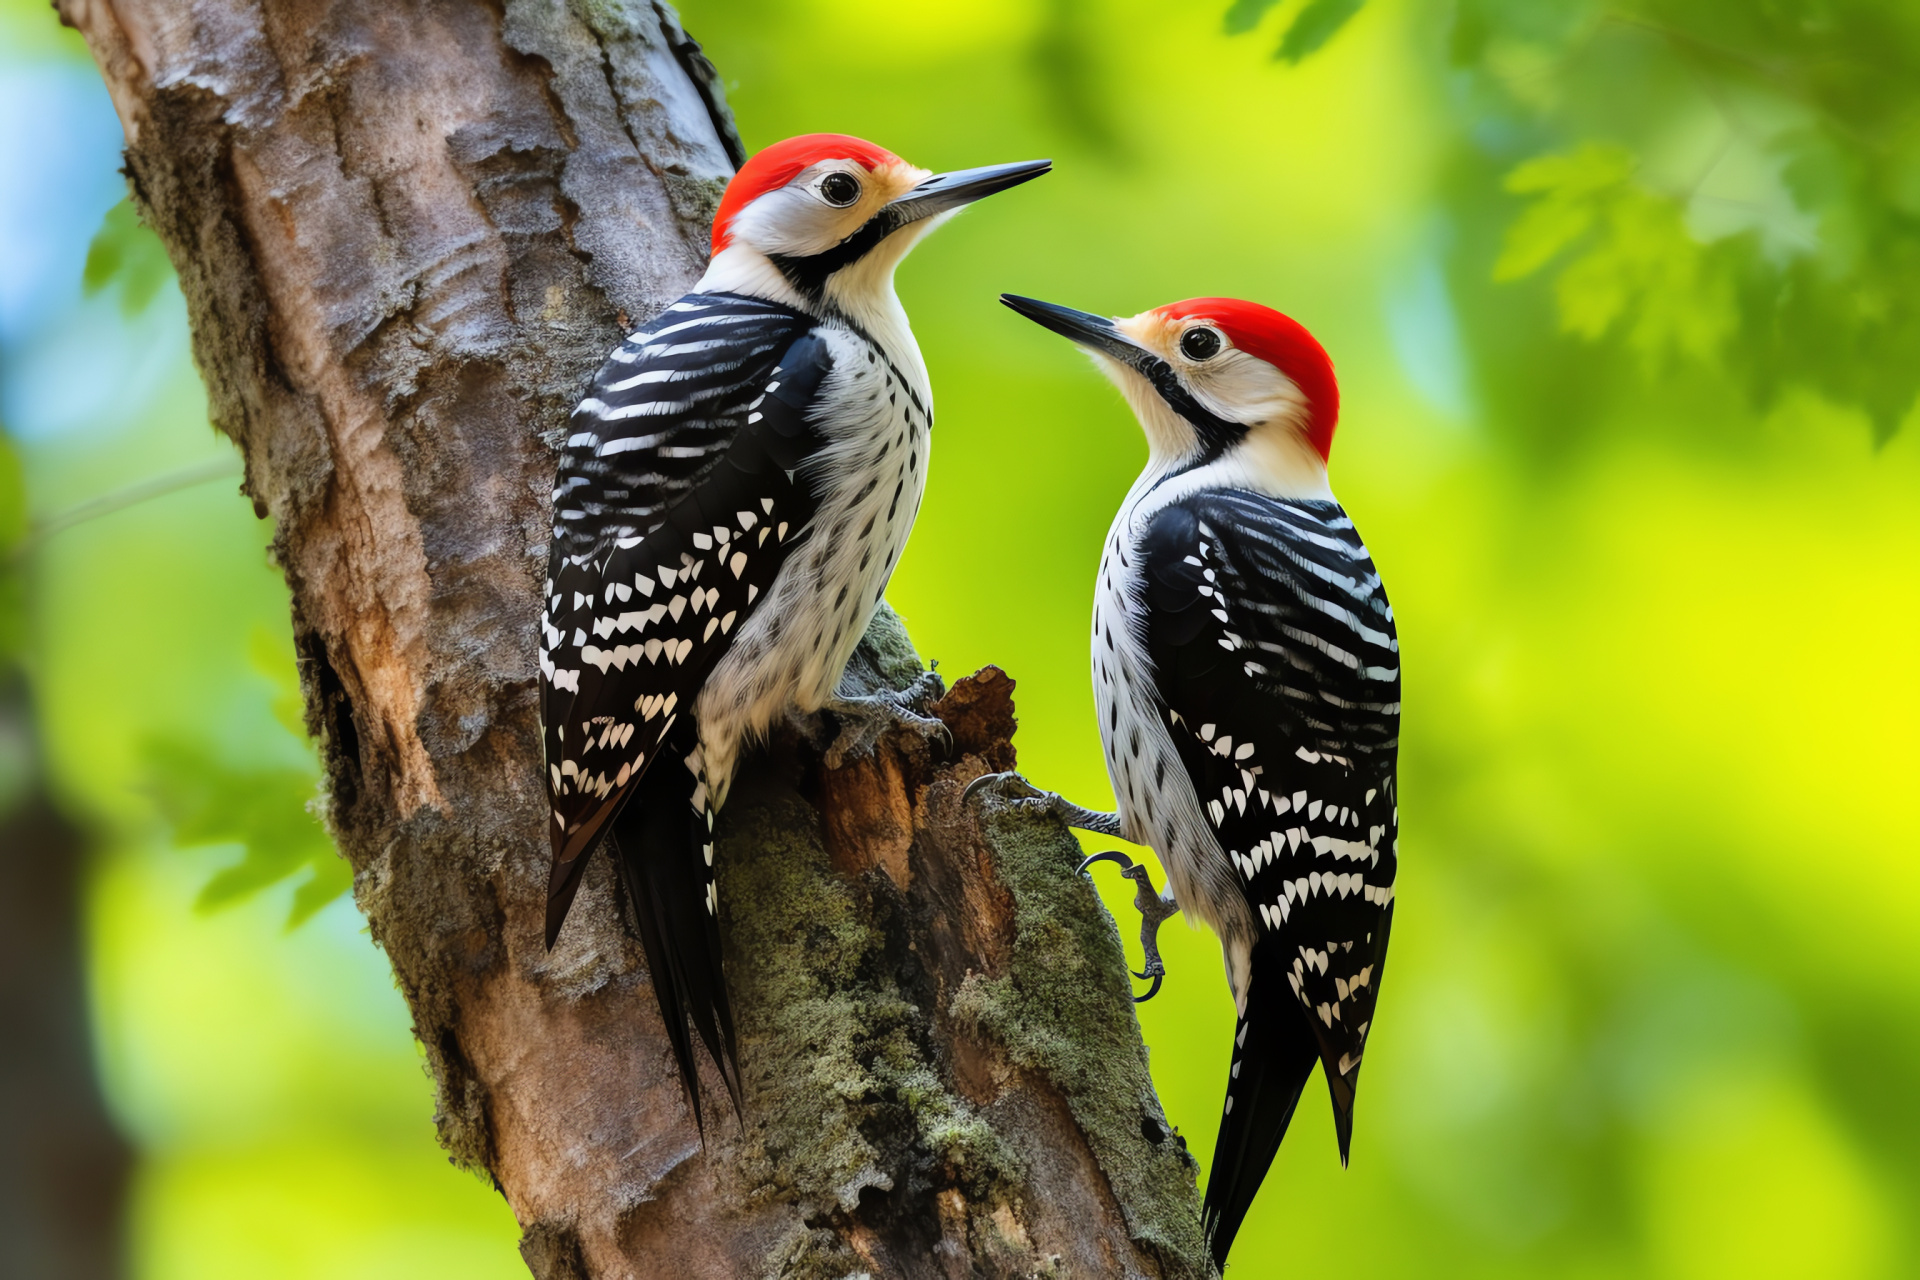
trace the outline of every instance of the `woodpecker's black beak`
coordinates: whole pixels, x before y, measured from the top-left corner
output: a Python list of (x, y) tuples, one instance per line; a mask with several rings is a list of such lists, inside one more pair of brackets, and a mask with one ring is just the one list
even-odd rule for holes
[(1175, 412), (1194, 427), (1197, 438), (1212, 451), (1247, 434), (1246, 426), (1219, 418), (1199, 402), (1167, 361), (1125, 335), (1111, 319), (1017, 295), (1001, 294), (1001, 302), (1014, 311), (1092, 351), (1109, 358), (1143, 376)]
[(930, 177), (909, 191), (882, 206), (866, 223), (833, 248), (819, 253), (797, 257), (769, 255), (790, 282), (803, 293), (818, 297), (832, 274), (858, 261), (897, 231), (912, 224), (961, 207), (1044, 174), (1052, 169), (1050, 159), (948, 172)]
[(1052, 161), (1045, 159), (953, 171), (932, 176), (885, 206), (892, 226), (899, 227), (963, 206), (1031, 180), (1050, 171)]
[(1111, 319), (1074, 309), (1013, 294), (1001, 294), (1001, 301), (1012, 310), (1056, 333), (1151, 377), (1155, 367), (1164, 365), (1160, 359), (1123, 334)]

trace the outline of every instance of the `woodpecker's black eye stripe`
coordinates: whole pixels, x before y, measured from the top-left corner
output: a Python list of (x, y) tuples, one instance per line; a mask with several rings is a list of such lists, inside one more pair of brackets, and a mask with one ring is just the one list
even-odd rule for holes
[(901, 215), (894, 205), (884, 206), (839, 244), (823, 252), (807, 256), (769, 254), (769, 259), (796, 290), (814, 301), (823, 298), (827, 280), (837, 271), (859, 260), (902, 225)]
[(1135, 366), (1149, 381), (1166, 402), (1190, 424), (1201, 443), (1202, 448), (1179, 468), (1168, 472), (1159, 483), (1164, 483), (1175, 476), (1202, 466), (1218, 458), (1247, 435), (1248, 429), (1242, 424), (1217, 417), (1203, 406), (1187, 389), (1174, 369), (1167, 361), (1143, 353), (1143, 359)]

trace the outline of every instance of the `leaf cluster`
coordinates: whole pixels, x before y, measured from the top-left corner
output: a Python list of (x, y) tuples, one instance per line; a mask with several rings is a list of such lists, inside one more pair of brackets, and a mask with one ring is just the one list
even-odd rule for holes
[[(1434, 2), (1460, 133), (1520, 207), (1463, 183), (1447, 194), (1457, 221), (1502, 217), (1507, 227), (1487, 269), (1503, 284), (1550, 277), (1559, 333), (1582, 343), (1618, 343), (1652, 379), (1715, 375), (1730, 378), (1761, 411), (1795, 386), (1866, 413), (1878, 441), (1889, 440), (1920, 397), (1920, 6), (1871, 0), (1453, 0)], [(1278, 56), (1295, 58), (1320, 47), (1360, 5), (1311, 0), (1292, 24)], [(1278, 0), (1236, 0), (1226, 17), (1229, 32), (1249, 30)], [(1498, 328), (1477, 331), (1469, 320), (1469, 340), (1492, 341)]]
[(1700, 243), (1689, 231), (1682, 210), (1634, 181), (1635, 157), (1619, 146), (1589, 142), (1570, 155), (1547, 155), (1521, 164), (1507, 177), (1506, 190), (1532, 199), (1509, 229), (1492, 273), (1496, 281), (1519, 280), (1562, 258), (1567, 262), (1555, 281), (1558, 312), (1563, 330), (1594, 342), (1617, 330), (1653, 370), (1670, 354), (1711, 362), (1740, 323), (1736, 294), (1737, 256)]
[(1867, 412), (1879, 440), (1889, 439), (1920, 394), (1920, 9), (1870, 0), (1644, 0), (1606, 5), (1589, 0), (1461, 0), (1452, 32), (1452, 61), (1473, 81), (1473, 101), (1542, 151), (1513, 167), (1506, 186), (1531, 201), (1511, 229), (1496, 272), (1513, 279), (1556, 262), (1561, 327), (1589, 341), (1618, 329), (1644, 357), (1726, 365), (1764, 409), (1786, 386), (1799, 385)]

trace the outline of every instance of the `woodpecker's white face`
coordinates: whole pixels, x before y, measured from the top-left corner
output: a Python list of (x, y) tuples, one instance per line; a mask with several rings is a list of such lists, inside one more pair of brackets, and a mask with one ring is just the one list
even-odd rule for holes
[(934, 174), (865, 141), (843, 135), (807, 135), (777, 144), (753, 156), (730, 183), (714, 223), (714, 255), (700, 290), (736, 292), (773, 299), (816, 313), (841, 312), (867, 329), (898, 355), (908, 346), (905, 318), (893, 293), (894, 269), (923, 235), (967, 204), (1047, 172), (1050, 162), (1037, 161)]
[(1083, 346), (1126, 397), (1148, 438), (1152, 473), (1214, 465), (1236, 473), (1242, 485), (1281, 496), (1327, 497), (1326, 462), (1338, 409), (1338, 391), (1325, 353), (1299, 325), (1271, 309), (1229, 299), (1196, 299), (1149, 310), (1128, 318), (1111, 319), (1006, 294), (1006, 305)]
[[(768, 257), (806, 258), (826, 253), (851, 237), (890, 204), (933, 175), (902, 160), (890, 160), (871, 171), (851, 157), (823, 160), (804, 169), (787, 184), (758, 196), (733, 218), (729, 248), (745, 248)], [(924, 220), (888, 235), (887, 241), (905, 238), (908, 245), (927, 229)], [(908, 239), (903, 233), (917, 232)]]
[[(1115, 321), (1115, 329), (1166, 363), (1190, 394), (1213, 416), (1257, 431), (1269, 428), (1301, 436), (1305, 421), (1306, 397), (1292, 379), (1267, 361), (1236, 348), (1229, 337), (1216, 323), (1204, 317), (1174, 317), (1155, 309)], [(1115, 383), (1153, 389), (1136, 369), (1096, 350), (1096, 361)], [(1195, 439), (1190, 426), (1186, 438)]]

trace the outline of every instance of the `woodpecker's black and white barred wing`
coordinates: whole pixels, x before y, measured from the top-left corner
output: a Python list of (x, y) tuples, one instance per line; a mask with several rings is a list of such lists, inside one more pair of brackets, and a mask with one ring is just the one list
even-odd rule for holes
[(625, 340), (608, 358), (573, 414), (555, 478), (552, 567), (602, 556), (620, 540), (651, 533), (674, 503), (694, 490), (732, 444), (763, 388), (763, 379), (787, 348), (816, 323), (799, 311), (766, 300), (724, 293), (686, 295)]
[(588, 853), (681, 718), (690, 716), (700, 687), (808, 527), (817, 503), (802, 467), (822, 444), (809, 419), (831, 357), (811, 318), (774, 303), (730, 295), (689, 295), (621, 345), (574, 416), (555, 485), (555, 521), (540, 659), (555, 872), (549, 931), (557, 931)]
[(1332, 1093), (1343, 1162), (1350, 1142), (1354, 1091), (1384, 966), (1397, 870), (1396, 762), (1399, 714), (1399, 655), (1391, 611), (1369, 554), (1337, 503), (1284, 501), (1237, 489), (1194, 494), (1156, 514), (1143, 540), (1148, 649), (1172, 734), (1206, 815), (1235, 868), (1258, 929), (1241, 1006), (1232, 1077), (1207, 1202), (1221, 1258), (1277, 1149), (1314, 1060), (1321, 1061)]

